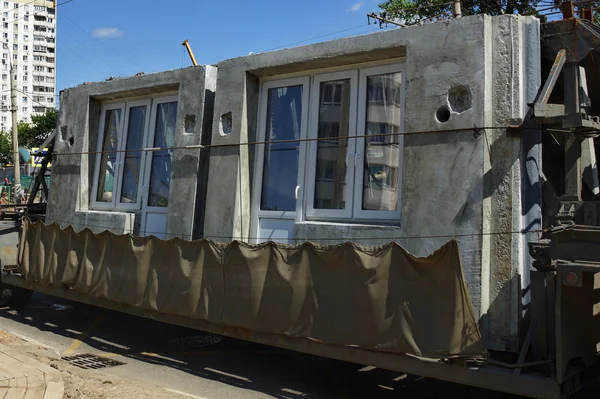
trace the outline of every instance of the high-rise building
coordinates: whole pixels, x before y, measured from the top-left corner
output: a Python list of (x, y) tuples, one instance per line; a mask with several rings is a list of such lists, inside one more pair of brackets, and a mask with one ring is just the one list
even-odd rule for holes
[(0, 0), (0, 12), (2, 13), (1, 40), (3, 44), (1, 48), (0, 82), (1, 86), (0, 95), (0, 131), (11, 131), (11, 104), (10, 81), (11, 65), (14, 65), (15, 75), (17, 83), (17, 113), (19, 121), (31, 122), (31, 115), (44, 113), (49, 108), (56, 108), (56, 17), (55, 0), (18, 0), (6, 1)]

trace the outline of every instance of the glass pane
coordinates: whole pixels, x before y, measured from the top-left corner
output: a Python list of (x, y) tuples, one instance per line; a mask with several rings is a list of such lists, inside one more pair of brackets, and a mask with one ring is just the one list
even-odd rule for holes
[(113, 195), (115, 170), (117, 155), (121, 114), (121, 109), (115, 109), (106, 111), (103, 139), (101, 151), (102, 151), (99, 169), (98, 187), (96, 201), (112, 203)]
[(264, 161), (261, 203), (261, 210), (290, 211), (295, 211), (296, 205), (295, 192), (298, 176), (299, 148), (299, 142), (280, 142), (286, 140), (300, 139), (302, 111), (302, 95), (303, 85), (294, 86), (269, 89), (268, 96), (267, 113)]
[(329, 138), (333, 140), (317, 140), (317, 152), (314, 209), (344, 209), (346, 204), (346, 159), (348, 147), (348, 139), (335, 139), (341, 137), (348, 137), (349, 131), (350, 92), (350, 79), (322, 82), (320, 86), (320, 92), (318, 124), (318, 138)]
[[(149, 190), (149, 195), (147, 205), (157, 207), (168, 207), (171, 172), (171, 163), (172, 149), (161, 150), (152, 152), (152, 157)], [(172, 148), (174, 143), (174, 137), (176, 125), (177, 109), (177, 102), (166, 103), (158, 104), (157, 109), (155, 131), (153, 145), (154, 148)]]
[(127, 130), (126, 150), (124, 159), (122, 184), (120, 202), (123, 203), (136, 203), (138, 194), (142, 151), (130, 151), (133, 150), (138, 150), (142, 148), (145, 129), (146, 111), (146, 106), (138, 106), (129, 108), (129, 118)]
[[(399, 144), (399, 135), (392, 136), (375, 136), (366, 138), (364, 152), (363, 197), (362, 210), (396, 211), (398, 202), (399, 166), (400, 149)], [(401, 107), (401, 100), (402, 80), (401, 73), (395, 73), (367, 77), (366, 116), (366, 135), (370, 135), (400, 133), (400, 127), (402, 118)]]

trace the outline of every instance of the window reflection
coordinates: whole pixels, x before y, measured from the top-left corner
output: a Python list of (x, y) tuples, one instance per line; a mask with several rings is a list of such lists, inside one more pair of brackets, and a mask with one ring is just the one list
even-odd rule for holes
[(400, 153), (399, 142), (399, 135), (387, 136), (375, 136), (382, 134), (391, 134), (400, 133), (402, 116), (401, 111), (401, 100), (402, 78), (401, 73), (392, 73), (367, 77), (366, 119), (365, 134), (374, 136), (365, 138), (362, 210), (396, 211), (398, 204), (399, 166)]
[(287, 140), (295, 140), (300, 139), (302, 111), (302, 85), (269, 89), (268, 94), (266, 130), (263, 172), (261, 206), (261, 210), (286, 211), (295, 211), (296, 205), (295, 192), (298, 176), (299, 148), (299, 142), (280, 142)]
[(113, 196), (114, 179), (119, 139), (119, 135), (121, 116), (121, 109), (106, 110), (102, 147), (101, 152), (102, 150), (99, 172), (97, 196), (96, 199), (99, 202), (112, 202)]
[(152, 157), (149, 188), (148, 206), (161, 207), (167, 207), (169, 200), (169, 194), (171, 174), (172, 150), (174, 139), (176, 125), (177, 109), (177, 102), (171, 102), (169, 103), (162, 103), (157, 105), (157, 110), (155, 130), (153, 145), (154, 148), (162, 148), (161, 150), (152, 152)]
[(130, 151), (133, 150), (140, 150), (143, 146), (143, 139), (145, 130), (146, 114), (146, 106), (138, 106), (129, 108), (129, 118), (127, 131), (126, 150), (124, 157), (123, 173), (120, 203), (136, 203), (138, 195), (139, 181), (141, 174), (141, 163), (142, 151)]
[(315, 209), (344, 209), (346, 205), (346, 159), (348, 147), (348, 139), (337, 139), (341, 137), (347, 137), (349, 133), (350, 93), (350, 79), (321, 82), (320, 87), (318, 123), (318, 138), (323, 139), (331, 138), (333, 140), (317, 140), (317, 153), (314, 206)]

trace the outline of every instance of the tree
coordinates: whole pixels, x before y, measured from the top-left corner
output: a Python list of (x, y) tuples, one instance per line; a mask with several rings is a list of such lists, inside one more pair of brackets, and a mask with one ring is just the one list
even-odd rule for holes
[[(54, 109), (49, 109), (44, 115), (32, 115), (32, 123), (18, 122), (18, 133), (19, 147), (28, 148), (30, 149), (34, 147), (39, 146), (44, 142), (52, 131), (56, 129), (58, 118), (58, 111)], [(0, 134), (0, 164), (12, 164), (13, 160), (12, 140), (11, 131), (5, 132), (3, 130)]]
[[(380, 17), (390, 20), (395, 20), (407, 25), (411, 25), (416, 24), (425, 19), (433, 20), (446, 19), (452, 17), (453, 3), (446, 0), (386, 0), (378, 5), (382, 10), (379, 14)], [(464, 0), (460, 2), (462, 15), (488, 14), (490, 15), (535, 13), (538, 6), (542, 3), (547, 4), (545, 0)]]
[(44, 115), (32, 115), (32, 123), (19, 122), (18, 127), (18, 138), (20, 147), (29, 148), (40, 146), (46, 140), (50, 133), (56, 130), (58, 118), (58, 111), (55, 109), (48, 109)]

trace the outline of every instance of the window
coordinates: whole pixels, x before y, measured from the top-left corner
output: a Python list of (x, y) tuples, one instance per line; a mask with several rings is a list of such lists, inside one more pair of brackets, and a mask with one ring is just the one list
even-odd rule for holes
[(18, 60), (18, 54), (13, 54), (13, 58), (14, 60)]
[(18, 51), (18, 45), (17, 44), (13, 44), (13, 49), (14, 51)]
[(54, 73), (54, 68), (50, 67), (48, 67), (47, 70), (48, 73)]
[(6, 116), (2, 116), (2, 122), (7, 122), (7, 117)]
[(29, 36), (28, 35), (24, 35), (23, 37), (24, 41), (28, 41), (29, 40)]
[(3, 12), (3, 16), (4, 18), (8, 18), (8, 12)]
[(7, 53), (3, 53), (3, 59), (8, 59), (8, 54)]
[(25, 103), (29, 102), (28, 101), (28, 98), (25, 96), (22, 97), (22, 102)]
[[(400, 220), (402, 150), (403, 108), (404, 77), (400, 64), (321, 74), (303, 78), (263, 83), (259, 122), (261, 138), (267, 143), (258, 149), (257, 176), (261, 176), (254, 201), (258, 206), (258, 213), (264, 215), (276, 212), (282, 219), (289, 212), (289, 218), (301, 218), (309, 220)], [(303, 138), (312, 139), (304, 142), (285, 141)]]
[(27, 113), (28, 112), (28, 108), (27, 107), (23, 107), (22, 110), (23, 113)]
[(2, 78), (3, 80), (7, 80), (7, 74), (2, 74)]
[(14, 40), (18, 40), (18, 34), (14, 34), (13, 37)]
[(9, 7), (9, 3), (8, 2), (4, 2), (4, 8), (8, 8)]
[[(149, 146), (160, 148), (173, 148), (176, 127), (177, 107), (177, 99), (172, 97), (108, 105), (103, 107), (98, 146), (99, 153), (96, 160), (94, 187), (92, 206), (107, 209), (139, 209), (142, 204), (149, 207), (168, 207), (171, 173), (171, 150), (161, 150), (146, 154), (141, 151), (131, 151)], [(142, 192), (142, 183), (140, 179), (145, 176), (147, 191)]]
[(23, 81), (25, 82), (28, 81), (28, 77), (26, 73), (23, 77)]
[(23, 71), (27, 71), (28, 70), (28, 66), (26, 65), (23, 66)]
[(23, 49), (24, 51), (28, 51), (28, 45), (23, 45)]
[(4, 23), (3, 26), (5, 29), (8, 29), (8, 23)]
[(22, 89), (23, 92), (27, 92), (27, 86), (23, 86)]
[(29, 21), (29, 15), (27, 15), (24, 17), (24, 21)]
[(26, 55), (23, 56), (23, 61), (28, 61), (28, 56)]

